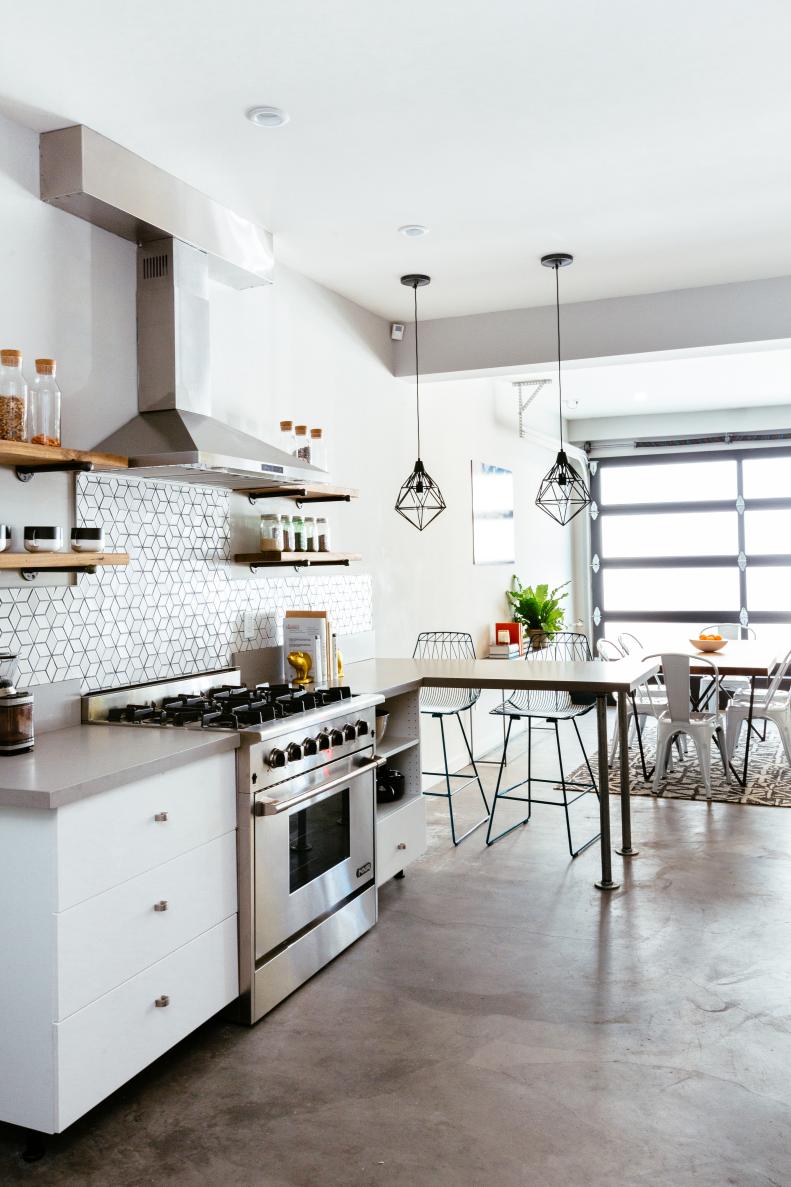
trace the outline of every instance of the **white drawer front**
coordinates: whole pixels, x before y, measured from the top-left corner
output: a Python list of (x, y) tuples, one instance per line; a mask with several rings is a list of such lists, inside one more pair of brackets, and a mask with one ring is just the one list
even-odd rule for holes
[(236, 837), (235, 830), (56, 915), (58, 943), (58, 991), (57, 1018), (62, 1020), (227, 918), (237, 910)]
[(382, 819), (377, 819), (376, 835), (377, 841), (377, 885), (381, 885), (424, 853), (426, 846), (426, 825), (425, 802), (422, 795), (407, 799), (399, 810), (390, 813)]
[[(55, 1024), (59, 1087), (58, 1131), (66, 1127), (238, 996), (237, 945), (237, 919), (233, 916), (63, 1022)], [(165, 994), (170, 1001), (160, 1009), (154, 1003)]]
[(236, 828), (235, 779), (235, 757), (232, 752), (210, 756), (72, 804), (57, 811), (59, 865), (58, 874), (58, 910), (63, 910)]

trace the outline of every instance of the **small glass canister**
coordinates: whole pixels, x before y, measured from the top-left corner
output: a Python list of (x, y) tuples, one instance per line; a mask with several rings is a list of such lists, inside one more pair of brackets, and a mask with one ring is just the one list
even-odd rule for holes
[(297, 518), (287, 514), (283, 514), (280, 518), (281, 519), (283, 542), (282, 549), (286, 552), (290, 552), (295, 550), (296, 546), (295, 540), (297, 524)]
[(314, 551), (317, 547), (315, 537), (315, 521), (313, 517), (306, 516), (304, 520), (304, 531), (305, 551)]
[(302, 552), (306, 551), (305, 527), (305, 521), (301, 515), (295, 515), (292, 517), (294, 542), (293, 549), (297, 552)]
[(316, 519), (315, 540), (315, 547), (317, 551), (327, 552), (331, 551), (329, 528), (327, 520), (323, 516)]
[(0, 353), (0, 440), (26, 441), (27, 386), (22, 373), (22, 354), (19, 350), (3, 349)]
[(261, 550), (283, 550), (283, 536), (280, 515), (269, 513), (260, 516), (260, 542)]

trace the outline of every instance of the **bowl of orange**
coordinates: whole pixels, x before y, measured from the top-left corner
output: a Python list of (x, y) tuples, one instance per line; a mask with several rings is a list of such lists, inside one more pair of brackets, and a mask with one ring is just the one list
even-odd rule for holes
[(718, 634), (712, 633), (703, 633), (697, 637), (690, 639), (691, 644), (698, 650), (705, 653), (710, 653), (717, 652), (725, 646), (727, 640)]

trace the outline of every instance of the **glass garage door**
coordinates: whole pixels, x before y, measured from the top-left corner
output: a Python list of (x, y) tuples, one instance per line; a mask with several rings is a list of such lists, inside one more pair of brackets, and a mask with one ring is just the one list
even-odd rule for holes
[(765, 636), (772, 630), (791, 638), (791, 449), (762, 450), (604, 459), (592, 463), (591, 554), (594, 631), (595, 639), (631, 631), (648, 647), (691, 635), (711, 623), (730, 622), (753, 627)]

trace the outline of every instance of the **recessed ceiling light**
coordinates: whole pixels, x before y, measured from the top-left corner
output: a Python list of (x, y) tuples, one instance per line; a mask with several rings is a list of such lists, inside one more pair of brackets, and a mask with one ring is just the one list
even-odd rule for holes
[(648, 397), (647, 393), (644, 391), (639, 391), (634, 394), (634, 398), (635, 402), (643, 402), (647, 401)]
[(249, 109), (246, 113), (247, 119), (257, 126), (274, 128), (282, 126), (289, 121), (289, 114), (282, 109), (272, 106), (256, 106)]
[(408, 238), (417, 238), (422, 237), (429, 233), (429, 228), (419, 224), (407, 224), (398, 228), (400, 234)]

